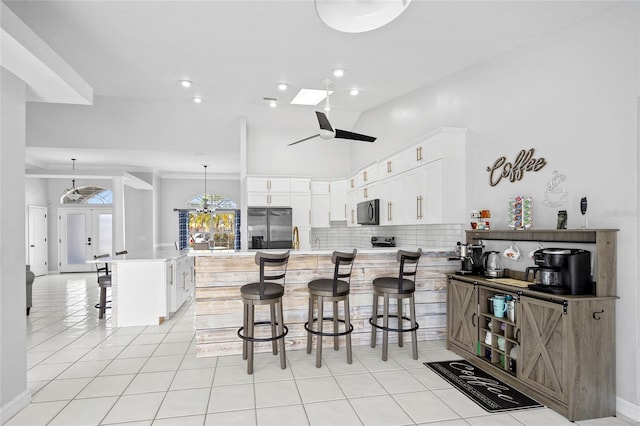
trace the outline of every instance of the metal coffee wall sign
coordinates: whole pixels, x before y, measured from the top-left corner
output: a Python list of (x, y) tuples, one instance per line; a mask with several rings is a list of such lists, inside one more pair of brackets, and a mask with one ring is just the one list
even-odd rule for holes
[(532, 148), (527, 151), (523, 150), (520, 151), (513, 162), (509, 162), (505, 156), (499, 158), (494, 162), (492, 166), (488, 166), (486, 169), (489, 174), (489, 182), (491, 186), (496, 186), (503, 178), (507, 178), (512, 182), (520, 181), (524, 176), (525, 172), (536, 172), (542, 169), (546, 164), (545, 158), (534, 158), (535, 150)]

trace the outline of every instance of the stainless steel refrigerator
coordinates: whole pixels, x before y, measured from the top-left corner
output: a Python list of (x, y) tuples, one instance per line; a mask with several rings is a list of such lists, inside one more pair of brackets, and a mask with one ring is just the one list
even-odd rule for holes
[(292, 208), (277, 208), (249, 207), (247, 210), (247, 223), (248, 245), (249, 249), (288, 249), (292, 248)]

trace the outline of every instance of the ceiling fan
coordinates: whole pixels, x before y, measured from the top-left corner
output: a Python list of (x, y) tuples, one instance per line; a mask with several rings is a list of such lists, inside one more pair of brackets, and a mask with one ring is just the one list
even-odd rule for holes
[[(374, 137), (352, 132), (339, 129), (335, 129), (332, 127), (326, 114), (322, 112), (316, 111), (316, 114), (320, 129), (320, 133), (302, 139), (288, 144), (290, 146), (318, 137), (325, 140), (330, 140), (335, 138), (368, 142), (373, 142), (377, 139)], [(329, 88), (332, 84), (332, 82), (329, 78), (322, 81), (326, 87), (326, 96), (325, 111), (328, 113), (330, 109), (329, 97), (330, 93)]]

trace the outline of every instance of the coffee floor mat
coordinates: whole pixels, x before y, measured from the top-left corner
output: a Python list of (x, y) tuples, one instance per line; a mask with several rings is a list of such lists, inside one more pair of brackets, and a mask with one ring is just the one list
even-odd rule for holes
[(493, 413), (542, 407), (542, 405), (531, 398), (464, 360), (441, 362), (423, 362), (426, 366), (487, 411)]

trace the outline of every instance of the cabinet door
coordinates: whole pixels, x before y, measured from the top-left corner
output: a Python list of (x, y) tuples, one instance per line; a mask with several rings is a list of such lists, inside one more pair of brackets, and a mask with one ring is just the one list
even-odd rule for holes
[[(290, 178), (268, 178), (268, 188), (271, 193), (290, 193)], [(307, 189), (308, 191), (308, 186)]]
[(438, 160), (430, 163), (424, 166), (424, 179), (425, 185), (424, 189), (425, 193), (424, 198), (424, 214), (423, 223), (433, 224), (436, 223), (442, 223), (443, 218), (442, 213), (443, 208), (442, 201), (443, 182), (442, 181), (442, 162)]
[(283, 193), (273, 193), (273, 192), (268, 195), (269, 204), (267, 205), (274, 207), (289, 207), (291, 203), (290, 196), (289, 192)]
[(357, 203), (361, 201), (359, 196), (363, 193), (356, 189), (348, 192), (347, 197), (347, 227), (355, 227), (362, 226), (357, 223)]
[(311, 181), (310, 188), (311, 186), (311, 194), (313, 195), (320, 194), (318, 195), (323, 194), (329, 195), (329, 189), (330, 183), (327, 181)]
[(477, 289), (475, 285), (453, 279), (450, 279), (447, 288), (447, 337), (450, 342), (475, 355), (477, 350), (478, 334), (478, 317), (477, 310), (478, 306), (477, 293)]
[(324, 194), (316, 194), (311, 196), (311, 227), (330, 227), (330, 220), (329, 216), (330, 212), (330, 197), (328, 193)]
[(311, 197), (310, 193), (291, 193), (290, 198), (292, 210), (292, 225), (300, 227), (310, 227)]
[(293, 193), (297, 192), (302, 193), (311, 191), (311, 180), (308, 178), (290, 178), (290, 192)]
[(555, 399), (566, 403), (568, 392), (568, 372), (566, 347), (567, 331), (567, 315), (563, 314), (563, 306), (559, 304), (522, 296), (520, 321), (521, 327), (521, 345), (518, 357), (518, 376), (522, 381)]
[(246, 182), (246, 186), (247, 192), (266, 192), (269, 190), (268, 183), (268, 178), (260, 177), (247, 177)]
[(426, 206), (426, 189), (427, 169), (424, 167), (419, 167), (405, 173), (406, 202), (407, 210), (406, 224), (420, 224), (427, 223)]
[(330, 190), (331, 210), (331, 221), (338, 221), (347, 220), (347, 210), (346, 206), (347, 202), (347, 188), (348, 184), (346, 180), (337, 181), (331, 182)]
[(249, 192), (247, 195), (247, 200), (248, 206), (253, 207), (261, 207), (269, 205), (269, 194), (265, 192)]

